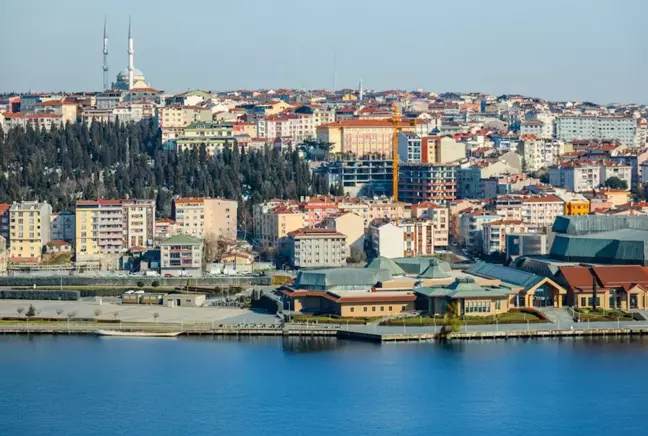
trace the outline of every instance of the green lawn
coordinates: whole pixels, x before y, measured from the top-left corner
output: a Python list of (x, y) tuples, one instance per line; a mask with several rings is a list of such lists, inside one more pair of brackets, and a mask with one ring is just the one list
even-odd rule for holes
[(316, 323), (339, 324), (361, 324), (363, 325), (376, 320), (380, 318), (376, 317), (363, 317), (343, 318), (336, 315), (313, 315), (304, 314), (300, 315), (295, 315), (291, 317), (291, 322), (302, 323)]
[(577, 308), (575, 312), (573, 309), (569, 308), (568, 311), (574, 318), (579, 320), (582, 322), (596, 322), (625, 321), (632, 321), (633, 319), (632, 315), (626, 312), (616, 309), (609, 310), (599, 309), (595, 311), (587, 308)]
[[(532, 323), (545, 323), (546, 321), (533, 314), (514, 311), (501, 314), (496, 317), (492, 316), (482, 317), (461, 317), (462, 321), (469, 325), (480, 325), (495, 324), (497, 318), (497, 323), (502, 324), (522, 324), (527, 322)], [(440, 326), (443, 322), (443, 317), (438, 316), (435, 318), (428, 316), (417, 316), (413, 317), (401, 318), (386, 321), (380, 325), (402, 326), (405, 322), (405, 326)]]

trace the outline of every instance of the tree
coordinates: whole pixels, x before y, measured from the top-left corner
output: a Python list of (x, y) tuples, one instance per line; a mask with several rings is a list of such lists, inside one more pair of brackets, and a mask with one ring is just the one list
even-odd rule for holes
[(102, 310), (101, 309), (97, 309), (94, 311), (95, 317), (99, 317), (102, 313)]
[(154, 314), (153, 312), (154, 322), (156, 322), (157, 318), (160, 316), (158, 312), (155, 312)]
[(365, 262), (366, 260), (366, 255), (364, 251), (364, 250), (359, 247), (355, 246), (352, 246), (350, 250), (350, 255), (348, 259), (347, 258), (347, 262), (352, 263), (358, 263)]
[(151, 284), (151, 286), (155, 288), (159, 287), (160, 284), (158, 280), (154, 280)]
[(143, 286), (145, 285), (143, 281), (139, 281), (135, 284), (137, 284), (137, 287), (141, 288), (145, 287)]
[(22, 316), (22, 314), (25, 310), (25, 308), (23, 307), (19, 307), (16, 309), (16, 313), (17, 312), (19, 316)]
[(612, 189), (619, 190), (627, 190), (628, 186), (627, 181), (623, 180), (618, 177), (614, 176), (612, 176), (605, 181), (605, 186)]
[(56, 311), (57, 315), (60, 316), (61, 316), (61, 314), (65, 311), (61, 308), (57, 308)]
[(36, 314), (36, 310), (33, 305), (30, 304), (30, 305), (25, 315), (27, 316), (25, 317), (31, 318), (35, 316)]
[(69, 320), (70, 319), (74, 318), (76, 315), (76, 311), (70, 311), (72, 312), (68, 312), (66, 316), (67, 316)]
[(461, 320), (459, 317), (459, 311), (458, 306), (456, 302), (452, 302), (447, 305), (443, 320), (443, 325), (439, 334), (441, 338), (448, 339), (452, 333), (457, 333), (460, 329), (461, 324)]

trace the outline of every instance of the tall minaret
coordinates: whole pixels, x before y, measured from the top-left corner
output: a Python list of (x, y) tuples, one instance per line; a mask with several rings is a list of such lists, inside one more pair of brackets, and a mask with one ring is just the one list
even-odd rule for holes
[(104, 91), (108, 89), (108, 84), (109, 80), (108, 75), (109, 70), (108, 63), (108, 43), (107, 28), (106, 17), (104, 20), (103, 44), (103, 89)]
[(359, 84), (359, 101), (362, 101), (364, 96), (363, 87), (363, 83), (362, 79), (360, 79)]
[(129, 63), (128, 67), (129, 75), (129, 90), (133, 88), (134, 84), (134, 48), (132, 34), (131, 19), (129, 15), (129, 26), (128, 43), (128, 47)]

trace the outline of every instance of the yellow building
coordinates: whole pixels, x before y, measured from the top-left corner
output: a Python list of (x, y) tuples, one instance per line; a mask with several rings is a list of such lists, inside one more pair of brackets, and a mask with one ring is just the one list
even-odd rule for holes
[(282, 100), (274, 99), (276, 100), (271, 100), (263, 104), (257, 105), (257, 107), (263, 110), (265, 115), (272, 115), (280, 113), (291, 107), (291, 105), (287, 103)]
[(40, 262), (43, 248), (50, 240), (50, 216), (52, 212), (52, 207), (47, 203), (41, 203), (34, 201), (29, 201), (25, 202), (12, 204), (10, 211), (10, 252), (9, 257), (11, 262)]
[(364, 250), (364, 236), (365, 232), (364, 219), (360, 216), (351, 212), (343, 212), (327, 217), (324, 221), (324, 227), (331, 229), (335, 229), (338, 232), (346, 236), (346, 257), (350, 256), (352, 247), (355, 247), (360, 250)]
[(259, 243), (269, 246), (277, 246), (281, 240), (285, 239), (289, 233), (305, 227), (306, 223), (306, 215), (303, 213), (288, 206), (297, 206), (297, 203), (288, 203), (284, 201), (270, 201), (265, 203), (253, 206), (254, 237)]
[(565, 215), (588, 215), (590, 212), (590, 203), (587, 199), (584, 202), (580, 201), (571, 201), (565, 202)]
[(99, 199), (97, 200), (80, 200), (76, 202), (75, 248), (77, 261), (100, 261), (105, 257), (111, 255), (115, 256), (125, 251), (124, 242), (124, 222), (122, 200), (111, 200)]

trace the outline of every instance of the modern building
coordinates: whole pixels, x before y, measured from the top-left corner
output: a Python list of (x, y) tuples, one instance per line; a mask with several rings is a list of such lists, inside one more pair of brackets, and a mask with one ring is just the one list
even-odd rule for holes
[(434, 234), (434, 244), (435, 250), (446, 249), (449, 244), (449, 234), (450, 230), (449, 217), (450, 215), (448, 207), (440, 206), (435, 203), (429, 202), (424, 202), (412, 205), (411, 214), (412, 218), (419, 218), (428, 219), (433, 222)]
[(161, 274), (168, 274), (183, 277), (198, 277), (202, 275), (203, 243), (201, 239), (183, 234), (179, 234), (171, 237), (160, 243), (161, 267)]
[(215, 240), (220, 239), (235, 240), (237, 236), (237, 216), (238, 202), (234, 200), (230, 200), (219, 198), (190, 198), (177, 197), (173, 199), (172, 210), (176, 226), (177, 232), (183, 234), (195, 237), (201, 239), (206, 239)]
[(347, 249), (346, 235), (332, 229), (320, 228), (304, 228), (288, 233), (287, 245), (291, 266), (295, 268), (311, 268), (340, 267), (346, 265)]
[(556, 118), (556, 138), (567, 142), (580, 139), (591, 140), (617, 140), (632, 147), (645, 147), (646, 127), (641, 123), (641, 119), (628, 116), (560, 116)]
[(174, 139), (184, 135), (184, 128), (189, 126), (193, 123), (202, 123), (207, 124), (212, 122), (212, 114), (211, 109), (205, 107), (197, 106), (170, 105), (160, 108), (159, 113), (159, 121), (162, 134), (162, 141), (163, 143), (170, 139)]
[(369, 237), (369, 252), (375, 257), (395, 258), (402, 257), (404, 252), (404, 229), (392, 222), (386, 221), (378, 221), (370, 225), (367, 233)]
[(540, 233), (510, 233), (506, 235), (506, 257), (507, 259), (513, 256), (540, 256), (548, 254), (548, 250), (547, 235)]
[(568, 192), (559, 192), (555, 194), (559, 198), (564, 201), (564, 215), (588, 215), (590, 212), (590, 201), (583, 195), (578, 193)]
[(118, 267), (118, 257), (125, 251), (123, 206), (121, 200), (113, 200), (99, 199), (97, 200), (80, 200), (76, 201), (75, 220), (75, 249), (77, 262), (98, 262), (106, 269), (114, 269)]
[(554, 259), (562, 261), (601, 264), (626, 265), (639, 265), (648, 266), (648, 216), (612, 216), (563, 216), (556, 219), (551, 231), (555, 234), (549, 255)]
[(565, 143), (561, 141), (551, 141), (526, 138), (519, 142), (517, 152), (523, 157), (524, 169), (528, 172), (535, 171), (558, 164), (562, 155), (567, 151), (571, 150), (571, 147), (567, 147)]
[(446, 204), (456, 198), (457, 188), (457, 166), (452, 165), (432, 164), (417, 164), (405, 163), (400, 166), (399, 175), (399, 199), (408, 203), (431, 202), (439, 204)]
[(204, 146), (207, 155), (214, 156), (217, 152), (221, 152), (226, 147), (232, 148), (238, 144), (234, 133), (232, 124), (195, 122), (182, 129), (182, 134), (174, 139), (176, 146), (178, 152), (186, 151), (199, 150)]
[(466, 147), (462, 144), (449, 137), (431, 136), (420, 136), (415, 133), (410, 131), (399, 132), (399, 143), (398, 148), (400, 161), (408, 163), (426, 163), (443, 164), (461, 160), (466, 158)]
[(10, 247), (9, 256), (10, 261), (18, 263), (25, 262), (40, 262), (44, 246), (51, 240), (50, 233), (50, 216), (52, 212), (52, 207), (46, 202), (27, 201), (19, 203), (13, 203), (10, 209), (10, 239), (11, 243)]
[(305, 214), (297, 209), (289, 208), (280, 202), (268, 202), (260, 204), (253, 205), (253, 214), (254, 236), (255, 240), (261, 245), (269, 247), (278, 247), (287, 237), (289, 233), (305, 227)]
[(522, 220), (527, 223), (536, 225), (539, 228), (548, 227), (552, 226), (556, 218), (564, 214), (564, 203), (561, 199), (554, 195), (542, 195), (538, 196), (530, 196), (522, 198)]
[(483, 246), (483, 228), (486, 223), (502, 220), (502, 216), (482, 210), (478, 211), (472, 211), (461, 214), (459, 218), (459, 227), (458, 242), (462, 245), (470, 249), (480, 251)]

